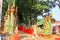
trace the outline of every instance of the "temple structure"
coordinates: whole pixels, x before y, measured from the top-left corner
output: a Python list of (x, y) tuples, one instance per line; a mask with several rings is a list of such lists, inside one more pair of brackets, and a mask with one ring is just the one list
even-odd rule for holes
[(15, 11), (16, 13), (15, 8), (15, 0), (14, 0), (11, 8), (9, 4), (8, 5), (8, 9), (4, 18), (5, 23), (4, 24), (4, 32), (6, 32), (10, 34), (13, 34), (13, 31), (16, 26), (16, 22)]

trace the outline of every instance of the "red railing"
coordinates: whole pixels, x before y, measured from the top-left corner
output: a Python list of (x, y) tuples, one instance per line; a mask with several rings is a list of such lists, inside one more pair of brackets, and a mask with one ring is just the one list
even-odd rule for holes
[(18, 30), (24, 32), (24, 33), (33, 34), (34, 30), (33, 32), (33, 29), (29, 28), (30, 29), (27, 29), (23, 26), (18, 26)]

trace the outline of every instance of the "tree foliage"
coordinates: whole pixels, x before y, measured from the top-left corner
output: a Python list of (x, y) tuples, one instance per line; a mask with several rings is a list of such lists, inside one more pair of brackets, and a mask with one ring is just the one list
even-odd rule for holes
[[(44, 9), (46, 12), (49, 8), (49, 7), (48, 3), (44, 1), (38, 2), (35, 1), (37, 0), (16, 0), (16, 5), (18, 8), (18, 18), (20, 22), (24, 22), (25, 19), (25, 22), (27, 18), (30, 19), (32, 19), (32, 17), (36, 18), (38, 13), (41, 14), (42, 10)], [(9, 3), (8, 0), (3, 0), (3, 16), (6, 12), (8, 4), (12, 5), (13, 0), (9, 0)]]
[(44, 1), (39, 1), (41, 2), (37, 3), (34, 5), (32, 7), (33, 10), (36, 10), (41, 13), (43, 9), (44, 10), (47, 11), (49, 10), (49, 4), (48, 3)]

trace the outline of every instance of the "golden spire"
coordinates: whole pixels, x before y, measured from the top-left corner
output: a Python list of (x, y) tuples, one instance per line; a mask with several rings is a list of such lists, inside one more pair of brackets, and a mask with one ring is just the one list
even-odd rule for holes
[(14, 14), (15, 10), (15, 0), (13, 2), (13, 4), (11, 8), (11, 12), (13, 12)]
[(13, 5), (15, 6), (15, 0), (13, 1)]
[(10, 11), (10, 5), (8, 3), (8, 7), (7, 12), (9, 15)]
[(52, 11), (50, 11), (50, 13), (49, 17), (52, 17)]
[[(7, 14), (11, 13), (10, 12), (10, 5), (8, 2), (8, 5)], [(9, 2), (9, 0), (7, 1)]]
[(10, 5), (8, 3), (8, 9), (10, 9)]
[[(8, 2), (8, 9), (10, 9), (10, 6)], [(8, 1), (9, 3), (9, 0)]]

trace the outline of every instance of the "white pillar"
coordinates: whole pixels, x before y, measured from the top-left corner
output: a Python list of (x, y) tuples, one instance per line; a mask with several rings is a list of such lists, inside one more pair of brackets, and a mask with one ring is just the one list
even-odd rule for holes
[(2, 9), (2, 1), (4, 0), (0, 0), (0, 28), (1, 26), (1, 21)]

